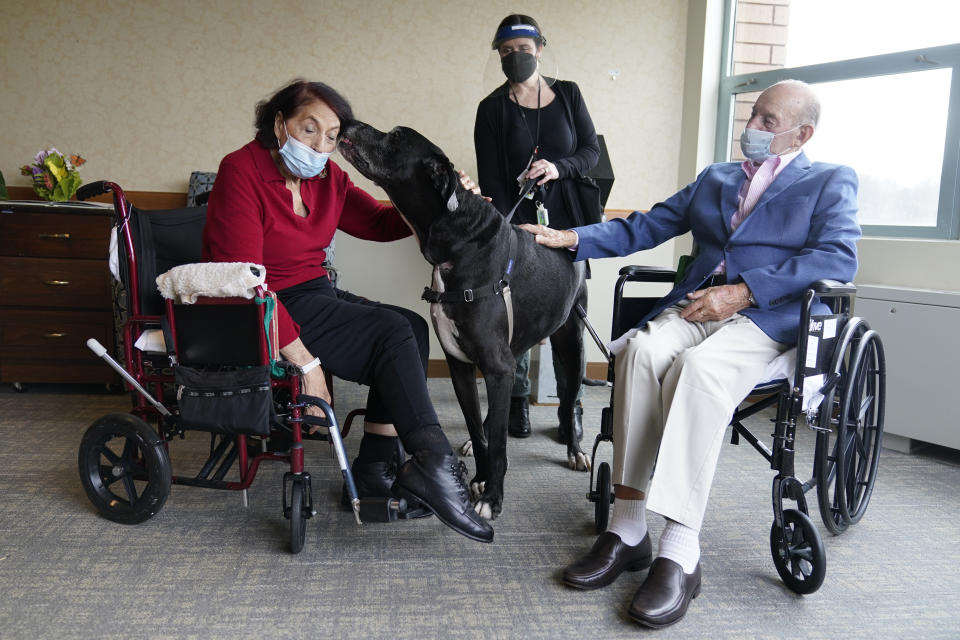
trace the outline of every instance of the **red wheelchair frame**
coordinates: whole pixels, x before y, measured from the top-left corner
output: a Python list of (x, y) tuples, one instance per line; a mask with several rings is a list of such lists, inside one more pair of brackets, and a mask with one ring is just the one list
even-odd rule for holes
[[(195, 476), (173, 475), (169, 455), (169, 441), (199, 427), (185, 423), (171, 391), (176, 381), (165, 362), (168, 353), (146, 355), (133, 346), (146, 329), (165, 326), (169, 353), (178, 354), (177, 316), (182, 309), (195, 305), (178, 305), (167, 299), (163, 315), (148, 313), (144, 306), (142, 268), (132, 222), (138, 214), (179, 216), (195, 225), (190, 231), (192, 242), (205, 217), (205, 207), (166, 211), (138, 212), (126, 199), (122, 189), (114, 183), (103, 181), (85, 185), (77, 192), (80, 200), (110, 192), (113, 196), (116, 227), (125, 256), (121, 271), (129, 309), (122, 324), (124, 366), (119, 365), (95, 339), (87, 344), (125, 379), (133, 395), (130, 413), (114, 413), (99, 418), (85, 431), (77, 458), (83, 488), (99, 514), (123, 524), (139, 524), (156, 514), (163, 506), (174, 484), (243, 491), (243, 505), (261, 462), (274, 461), (290, 464), (283, 480), (283, 516), (290, 520), (290, 550), (296, 554), (304, 547), (306, 520), (314, 514), (310, 474), (304, 470), (304, 438), (329, 440), (339, 464), (351, 508), (359, 525), (363, 520), (390, 521), (405, 507), (399, 499), (358, 499), (343, 443), (352, 419), (363, 410), (351, 412), (342, 433), (329, 403), (300, 393), (299, 368), (286, 362), (276, 363), (284, 374), (269, 376), (269, 396), (278, 417), (271, 419), (270, 435), (258, 437), (233, 428), (198, 429), (211, 432), (209, 456)], [(249, 361), (227, 364), (271, 366), (270, 350), (265, 326), (267, 293), (258, 286), (254, 301), (243, 298), (198, 298), (196, 305), (210, 305), (228, 314), (244, 309), (252, 316), (257, 329), (248, 328), (249, 344), (255, 330), (257, 347), (245, 346)], [(307, 436), (301, 426), (306, 422), (326, 426), (326, 433)], [(324, 416), (321, 420), (306, 414), (307, 406), (319, 407)], [(240, 479), (224, 479), (236, 461)], [(288, 428), (290, 441), (274, 447), (274, 443)], [(261, 445), (252, 455), (247, 445)]]

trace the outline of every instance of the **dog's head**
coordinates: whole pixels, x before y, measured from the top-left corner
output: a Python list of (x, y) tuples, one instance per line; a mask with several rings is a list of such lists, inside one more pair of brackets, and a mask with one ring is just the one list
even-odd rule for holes
[(352, 121), (342, 128), (338, 144), (341, 155), (363, 175), (385, 190), (390, 199), (411, 226), (421, 242), (425, 240), (431, 225), (439, 218), (456, 210), (466, 193), (460, 184), (458, 175), (450, 161), (439, 148), (413, 129), (399, 126), (385, 133), (359, 121)]

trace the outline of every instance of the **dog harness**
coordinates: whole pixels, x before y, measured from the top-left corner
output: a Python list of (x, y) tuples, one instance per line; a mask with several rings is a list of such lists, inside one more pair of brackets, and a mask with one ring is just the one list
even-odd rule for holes
[(517, 242), (515, 233), (511, 233), (507, 265), (503, 277), (491, 285), (486, 285), (481, 287), (455, 291), (436, 291), (429, 287), (425, 287), (421, 297), (425, 301), (432, 303), (459, 303), (464, 302), (468, 303), (492, 296), (498, 295), (503, 297), (506, 306), (508, 326), (508, 342), (512, 342), (513, 326), (513, 309), (511, 293), (509, 283), (516, 260)]

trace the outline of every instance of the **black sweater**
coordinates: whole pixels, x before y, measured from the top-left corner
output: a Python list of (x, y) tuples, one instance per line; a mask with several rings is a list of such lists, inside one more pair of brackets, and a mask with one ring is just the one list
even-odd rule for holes
[[(584, 223), (572, 178), (586, 174), (599, 161), (599, 145), (594, 127), (579, 89), (574, 82), (557, 80), (551, 87), (557, 96), (552, 103), (541, 109), (540, 148), (539, 157), (555, 163), (560, 179), (546, 183), (546, 191), (538, 190), (535, 196), (548, 208), (551, 228), (568, 228)], [(478, 182), (483, 194), (491, 197), (494, 205), (506, 216), (519, 197), (519, 187), (516, 177), (523, 171), (533, 149), (533, 139), (536, 135), (537, 109), (523, 109), (526, 118), (521, 117), (521, 108), (509, 99), (509, 86), (505, 83), (479, 103), (474, 132), (478, 171)], [(519, 206), (512, 222), (535, 222), (535, 206), (528, 199)]]

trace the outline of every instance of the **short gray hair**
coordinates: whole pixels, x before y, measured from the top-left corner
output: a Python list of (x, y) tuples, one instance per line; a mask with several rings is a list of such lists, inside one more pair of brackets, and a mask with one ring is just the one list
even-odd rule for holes
[(815, 127), (818, 125), (821, 108), (819, 99), (808, 83), (794, 79), (784, 79), (770, 86), (776, 86), (785, 85), (800, 89), (799, 93), (803, 96), (802, 98), (803, 102), (799, 109), (799, 118), (798, 125), (809, 124)]

